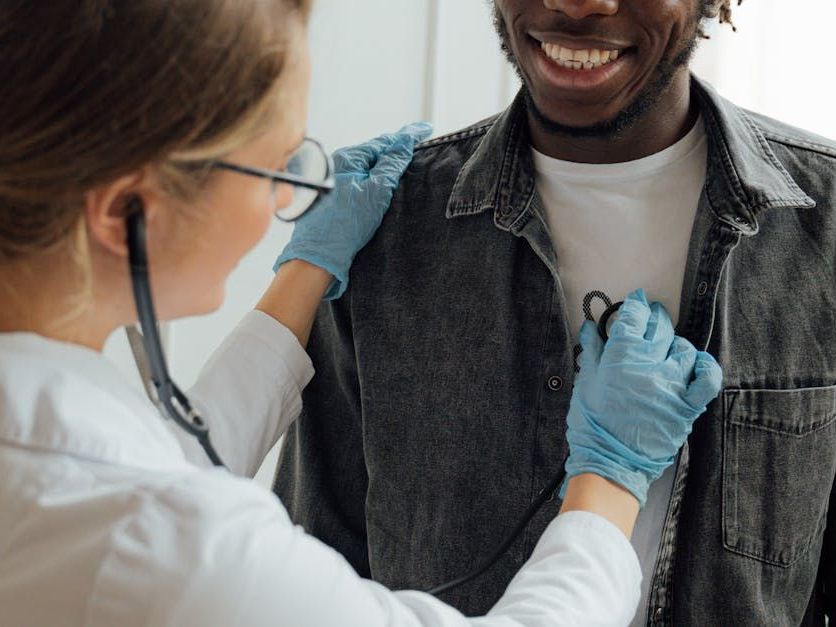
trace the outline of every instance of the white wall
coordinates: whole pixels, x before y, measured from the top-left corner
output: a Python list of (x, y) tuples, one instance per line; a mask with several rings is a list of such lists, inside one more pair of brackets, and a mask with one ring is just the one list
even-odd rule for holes
[[(440, 134), (480, 120), (506, 107), (519, 86), (515, 76), (503, 59), (491, 23), (490, 0), (316, 0), (310, 31), (313, 71), (309, 132), (331, 148), (358, 142), (416, 119), (432, 120)], [(818, 0), (748, 0), (735, 12), (738, 34), (725, 27), (712, 28), (713, 37), (700, 51), (694, 67), (722, 92), (743, 105), (830, 136), (836, 136), (836, 117), (832, 116), (833, 97), (826, 71), (829, 66), (829, 29), (836, 16), (836, 4)], [(175, 379), (186, 388), (195, 380), (201, 364), (246, 311), (252, 307), (271, 278), (273, 261), (290, 236), (289, 226), (275, 223), (262, 243), (242, 263), (229, 280), (227, 302), (217, 314), (171, 324), (170, 360)], [(128, 354), (120, 334), (108, 345), (108, 353), (133, 375)], [(260, 479), (267, 481), (273, 465), (270, 459)]]
[(831, 138), (836, 138), (836, 118), (833, 114), (836, 82), (831, 68), (833, 25), (836, 21), (836, 3), (829, 0), (745, 0), (742, 6), (734, 8), (734, 20), (738, 29), (735, 34), (729, 27), (714, 26), (711, 40), (702, 45), (694, 66), (696, 72), (707, 79), (725, 96), (742, 106)]

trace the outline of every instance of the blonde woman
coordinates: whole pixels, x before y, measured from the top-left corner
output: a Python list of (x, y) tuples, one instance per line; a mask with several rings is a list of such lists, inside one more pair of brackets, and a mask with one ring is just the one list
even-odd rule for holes
[[(353, 257), (374, 234), (426, 125), (417, 125), (336, 154), (335, 169), (318, 144), (304, 138), (308, 70), (306, 0), (131, 0), (57, 0), (49, 3), (0, 0), (0, 238), (0, 595), (2, 625), (303, 625), (310, 626), (627, 624), (638, 602), (640, 571), (628, 539), (646, 487), (675, 456), (695, 420), (719, 388), (719, 369), (711, 358), (674, 336), (669, 317), (637, 291), (624, 306), (606, 346), (591, 327), (584, 330), (585, 358), (570, 410), (570, 455), (563, 508), (499, 603), (487, 617), (469, 620), (427, 593), (393, 592), (357, 576), (338, 554), (292, 525), (281, 503), (247, 479), (301, 408), (301, 391), (314, 373), (303, 349), (320, 299), (341, 295)], [(297, 225), (264, 297), (211, 359), (194, 389), (185, 395), (170, 380), (155, 335), (155, 322), (212, 311), (223, 301), (224, 282), (238, 261), (263, 235), (274, 214)], [(115, 373), (99, 352), (112, 331), (140, 320), (162, 414)], [(184, 444), (168, 429), (178, 423)]]

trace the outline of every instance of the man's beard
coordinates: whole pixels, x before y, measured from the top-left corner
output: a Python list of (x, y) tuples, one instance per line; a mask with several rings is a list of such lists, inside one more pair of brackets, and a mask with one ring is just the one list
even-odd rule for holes
[(700, 17), (695, 17), (693, 35), (683, 48), (664, 57), (654, 71), (654, 76), (640, 92), (634, 101), (610, 120), (585, 126), (569, 126), (548, 118), (537, 106), (529, 90), (519, 64), (513, 53), (507, 26), (495, 2), (494, 4), (494, 24), (500, 39), (502, 51), (517, 73), (522, 83), (522, 93), (529, 111), (541, 127), (548, 133), (573, 137), (616, 138), (648, 114), (669, 88), (678, 70), (689, 64), (700, 40)]

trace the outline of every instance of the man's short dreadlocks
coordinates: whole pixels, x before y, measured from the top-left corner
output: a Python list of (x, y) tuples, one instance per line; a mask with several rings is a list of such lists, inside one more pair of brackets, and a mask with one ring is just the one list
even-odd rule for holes
[[(735, 32), (736, 30), (731, 18), (732, 14), (732, 0), (723, 0), (719, 8), (719, 19), (720, 23), (726, 23), (730, 25)], [(737, 0), (737, 4), (739, 7), (743, 0)]]
[[(718, 8), (716, 0), (701, 0), (702, 12), (703, 19), (710, 19), (717, 17), (721, 24), (729, 24), (734, 31), (737, 31), (732, 21), (732, 4), (735, 0), (721, 0)], [(700, 36), (705, 39), (710, 38), (703, 27), (701, 26), (699, 32)], [(736, 0), (738, 6), (742, 4), (743, 0)]]

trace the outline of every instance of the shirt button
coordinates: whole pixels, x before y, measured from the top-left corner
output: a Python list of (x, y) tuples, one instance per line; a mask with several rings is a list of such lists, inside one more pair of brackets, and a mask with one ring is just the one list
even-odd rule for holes
[(707, 282), (703, 281), (698, 286), (698, 295), (700, 296), (704, 296), (707, 292), (709, 287)]
[(654, 620), (658, 622), (661, 622), (664, 614), (664, 609), (661, 607), (657, 607), (654, 613)]
[(551, 391), (560, 391), (563, 387), (563, 380), (558, 376), (553, 376), (548, 379), (548, 386)]

